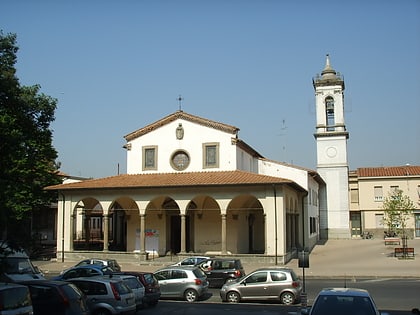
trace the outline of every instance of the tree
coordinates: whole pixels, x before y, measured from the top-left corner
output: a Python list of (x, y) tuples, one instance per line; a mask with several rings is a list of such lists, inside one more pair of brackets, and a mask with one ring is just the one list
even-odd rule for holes
[(406, 234), (407, 223), (411, 216), (415, 207), (414, 203), (411, 200), (408, 195), (404, 195), (402, 190), (397, 189), (390, 193), (388, 197), (386, 197), (383, 203), (384, 215), (383, 221), (387, 226), (390, 232), (394, 232), (403, 236), (405, 238)]
[(40, 85), (28, 86), (21, 86), (17, 77), (15, 65), (17, 60), (16, 55), (18, 51), (15, 34), (5, 34), (0, 29), (0, 180), (0, 238), (14, 240), (30, 237), (30, 227), (26, 225), (33, 213), (51, 203), (57, 196), (44, 190), (44, 186), (58, 184), (57, 167), (55, 161), (57, 153), (52, 144), (52, 132), (50, 128), (51, 122), (55, 119), (54, 114), (56, 108), (57, 100), (40, 93)]

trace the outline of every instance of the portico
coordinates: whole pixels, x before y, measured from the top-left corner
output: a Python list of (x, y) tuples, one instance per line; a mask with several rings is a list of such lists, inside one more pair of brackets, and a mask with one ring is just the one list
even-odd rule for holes
[[(224, 255), (233, 254), (257, 254), (286, 261), (291, 258), (294, 252), (302, 243), (302, 227), (301, 220), (305, 190), (291, 181), (274, 177), (237, 171), (231, 172), (212, 172), (211, 176), (207, 173), (154, 175), (125, 175), (58, 186), (48, 188), (60, 190), (58, 221), (64, 223), (57, 233), (64, 238), (64, 247), (59, 245), (57, 250), (58, 256), (77, 250), (100, 251), (105, 252), (120, 251), (138, 254), (145, 259), (149, 255), (158, 255), (196, 253), (208, 253)], [(171, 177), (172, 184), (162, 184), (158, 187), (150, 187), (151, 181), (156, 180), (156, 176), (164, 176)], [(120, 182), (127, 182), (126, 187), (118, 187)], [(190, 180), (194, 180), (194, 185), (186, 185)]]

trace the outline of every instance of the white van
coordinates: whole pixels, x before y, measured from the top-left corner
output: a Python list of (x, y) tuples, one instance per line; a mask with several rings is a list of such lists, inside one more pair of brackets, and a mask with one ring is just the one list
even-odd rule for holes
[(7, 282), (13, 282), (25, 280), (45, 279), (43, 275), (37, 267), (34, 267), (29, 258), (29, 257), (24, 250), (19, 250), (11, 249), (7, 243), (7, 242), (0, 240), (0, 281)]
[(29, 289), (25, 286), (12, 283), (0, 283), (0, 315), (33, 315), (33, 309)]

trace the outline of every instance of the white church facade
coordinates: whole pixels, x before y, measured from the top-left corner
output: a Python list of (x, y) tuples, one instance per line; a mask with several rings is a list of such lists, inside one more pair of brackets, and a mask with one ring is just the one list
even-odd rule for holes
[(350, 238), (347, 148), (348, 133), (344, 122), (344, 82), (341, 76), (333, 70), (328, 55), (325, 70), (313, 80), (316, 102), (316, 129), (314, 134), (317, 144), (317, 171), (272, 160), (265, 157), (239, 138), (239, 128), (190, 114), (179, 110), (159, 120), (126, 135), (127, 174), (47, 187), (59, 193), (57, 221), (57, 258), (69, 256), (82, 251), (97, 251), (107, 253), (131, 253), (145, 259), (151, 255), (165, 255), (172, 254), (251, 255), (267, 261), (284, 263), (296, 256), (297, 250), (311, 250), (320, 238)]

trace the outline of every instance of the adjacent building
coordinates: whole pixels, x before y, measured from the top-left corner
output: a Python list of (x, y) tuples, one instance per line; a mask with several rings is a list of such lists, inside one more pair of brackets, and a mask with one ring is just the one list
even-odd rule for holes
[(404, 195), (408, 196), (415, 206), (411, 219), (407, 222), (409, 227), (407, 233), (409, 237), (420, 238), (420, 166), (403, 165), (405, 166), (382, 167), (359, 168), (355, 171), (350, 172), (349, 177), (349, 189), (351, 228), (351, 233), (352, 237), (358, 237), (365, 232), (370, 232), (376, 237), (382, 237), (384, 232), (388, 227), (384, 226), (383, 219), (384, 215), (383, 206), (384, 199), (388, 197), (396, 190), (402, 190)]

